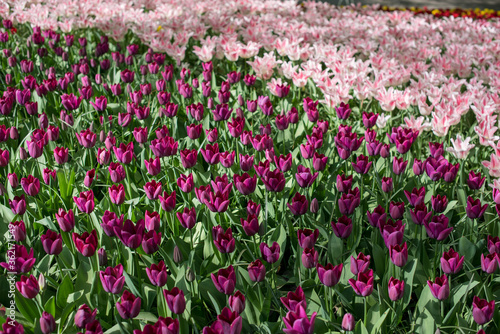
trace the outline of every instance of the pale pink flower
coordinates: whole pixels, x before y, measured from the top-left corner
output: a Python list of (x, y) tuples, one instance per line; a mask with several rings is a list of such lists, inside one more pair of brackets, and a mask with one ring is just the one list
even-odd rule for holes
[(470, 144), (471, 137), (467, 137), (464, 141), (462, 138), (460, 134), (458, 134), (455, 140), (451, 139), (451, 144), (452, 142), (453, 147), (447, 147), (446, 150), (447, 151), (453, 154), (454, 157), (458, 159), (465, 159), (467, 156), (470, 150), (476, 146), (474, 144)]
[(490, 176), (497, 178), (499, 178), (500, 176), (500, 158), (499, 156), (495, 154), (491, 154), (490, 159), (490, 161), (482, 161), (483, 166), (486, 167), (489, 171)]

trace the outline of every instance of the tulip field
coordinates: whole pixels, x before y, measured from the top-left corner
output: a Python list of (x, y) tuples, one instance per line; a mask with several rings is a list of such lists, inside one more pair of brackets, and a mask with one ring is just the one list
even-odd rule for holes
[(460, 16), (464, 11), (381, 10), (380, 6), (337, 6), (314, 2), (238, 0), (88, 0), (0, 1), (0, 294), (0, 333), (267, 334), (357, 333), (362, 334), (500, 333), (500, 131), (500, 18), (494, 11)]

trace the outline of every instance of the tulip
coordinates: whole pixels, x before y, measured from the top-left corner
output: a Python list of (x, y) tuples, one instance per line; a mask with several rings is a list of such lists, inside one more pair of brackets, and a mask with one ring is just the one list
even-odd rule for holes
[(449, 274), (455, 274), (461, 271), (463, 266), (464, 258), (464, 256), (460, 257), (458, 253), (452, 248), (447, 252), (443, 252), (443, 254), (440, 260), (441, 264), (441, 267), (444, 273)]
[(415, 207), (424, 202), (425, 194), (426, 191), (424, 186), (419, 189), (415, 188), (414, 187), (411, 193), (406, 190), (404, 190), (404, 194), (408, 200), (409, 204)]
[(497, 237), (493, 237), (489, 235), (487, 238), (487, 243), (488, 251), (491, 253), (500, 253), (500, 239), (497, 235)]
[(283, 319), (286, 328), (282, 331), (286, 334), (314, 334), (314, 324), (317, 312), (312, 313), (310, 320), (308, 317), (304, 307), (302, 305), (298, 305), (296, 310), (288, 312), (286, 316)]
[(305, 196), (304, 196), (297, 192), (293, 198), (292, 197), (292, 202), (291, 204), (287, 203), (288, 208), (289, 208), (293, 215), (302, 215), (306, 213), (308, 209), (309, 203)]
[(351, 272), (355, 275), (356, 275), (361, 272), (367, 272), (370, 264), (370, 259), (371, 259), (370, 255), (364, 255), (362, 252), (358, 254), (357, 259), (352, 256), (351, 257)]
[(240, 334), (242, 329), (242, 319), (238, 312), (234, 311), (233, 313), (228, 307), (224, 307), (221, 312), (217, 317), (217, 322), (221, 325), (222, 329), (221, 333)]
[(131, 293), (129, 291), (125, 290), (122, 295), (120, 302), (116, 302), (116, 307), (119, 314), (123, 319), (132, 319), (136, 317), (139, 313), (141, 308), (141, 298), (135, 296)]
[(186, 150), (181, 150), (180, 153), (181, 162), (184, 168), (191, 168), (195, 166), (197, 162), (198, 151), (196, 149), (190, 150), (188, 149), (184, 149)]
[(277, 242), (273, 242), (272, 246), (270, 248), (266, 243), (262, 242), (260, 245), (260, 249), (263, 259), (267, 262), (272, 264), (278, 261), (280, 256), (280, 247), (278, 243)]
[(488, 204), (481, 205), (480, 199), (473, 200), (471, 196), (468, 196), (467, 200), (466, 211), (467, 216), (471, 219), (474, 219), (482, 217), (488, 206)]
[(186, 130), (187, 130), (187, 134), (190, 139), (194, 140), (198, 139), (201, 135), (203, 129), (203, 125), (201, 124), (195, 125), (197, 124), (189, 124), (191, 125), (187, 125)]
[(165, 285), (168, 277), (166, 265), (165, 265), (163, 260), (162, 260), (157, 264), (152, 263), (151, 267), (146, 267), (146, 272), (149, 279), (151, 283), (155, 286), (161, 287)]
[(160, 173), (161, 171), (161, 165), (160, 158), (156, 157), (157, 158), (151, 158), (148, 160), (144, 160), (147, 171), (150, 175), (154, 176)]
[(374, 227), (379, 227), (381, 223), (385, 223), (387, 220), (387, 214), (385, 213), (385, 209), (380, 205), (374, 209), (372, 213), (371, 214), (368, 210), (367, 213), (368, 222)]
[(233, 293), (236, 283), (236, 275), (232, 265), (227, 268), (223, 269), (219, 269), (217, 275), (212, 273), (211, 276), (214, 285), (218, 291), (224, 294), (229, 295)]
[(182, 213), (178, 212), (176, 214), (177, 217), (182, 226), (187, 229), (190, 229), (194, 227), (196, 223), (196, 214), (195, 209), (194, 207), (190, 209), (185, 207)]
[(36, 297), (38, 294), (40, 290), (38, 281), (35, 276), (31, 275), (29, 277), (22, 275), (20, 279), (20, 281), (16, 282), (16, 286), (18, 290), (24, 298), (32, 299)]
[(74, 243), (76, 248), (82, 255), (86, 257), (90, 257), (94, 255), (97, 247), (97, 243), (98, 239), (96, 230), (94, 229), (91, 233), (85, 232), (80, 235), (76, 233), (72, 233), (72, 239)]
[(337, 175), (336, 182), (336, 186), (338, 191), (341, 192), (346, 193), (352, 188), (352, 184), (353, 176), (351, 175), (347, 176), (344, 174), (340, 175)]
[(433, 282), (429, 280), (427, 282), (431, 292), (433, 296), (439, 300), (443, 300), (448, 298), (450, 293), (450, 288), (448, 280), (448, 277), (444, 274), (440, 277), (436, 277), (435, 281)]
[(317, 270), (319, 279), (321, 283), (328, 287), (332, 287), (338, 283), (340, 279), (342, 273), (343, 265), (342, 263), (336, 266), (333, 266), (333, 264), (329, 263), (325, 266), (320, 265), (322, 264), (317, 264), (316, 268)]
[(229, 228), (224, 232), (221, 226), (217, 226), (212, 228), (212, 235), (214, 243), (219, 252), (224, 253), (230, 253), (234, 251), (235, 247), (235, 240), (233, 237), (231, 228)]
[(258, 217), (254, 215), (251, 214), (250, 213), (245, 221), (243, 218), (240, 218), (241, 224), (243, 228), (243, 229), (248, 236), (252, 236), (256, 234), (259, 230), (259, 224)]
[(206, 196), (204, 199), (203, 203), (207, 206), (210, 211), (215, 212), (221, 213), (226, 211), (229, 205), (229, 193), (224, 193), (218, 192), (214, 194), (214, 193), (210, 191)]
[(281, 297), (280, 299), (284, 306), (290, 311), (294, 311), (300, 303), (305, 309), (306, 307), (306, 298), (303, 290), (301, 286), (298, 286), (295, 292), (289, 291), (291, 292), (288, 292), (286, 297)]
[(311, 186), (318, 176), (318, 172), (312, 174), (309, 168), (307, 168), (303, 167), (305, 166), (299, 165), (297, 171), (295, 175), (298, 185), (303, 188), (307, 188)]
[(53, 332), (56, 331), (57, 326), (54, 318), (52, 314), (49, 313), (44, 311), (42, 314), (42, 316), (39, 321), (40, 325), (41, 332), (44, 334), (48, 334)]
[(207, 163), (210, 165), (213, 165), (219, 163), (220, 159), (219, 147), (217, 143), (216, 142), (213, 146), (209, 144), (208, 143), (205, 149), (202, 148), (201, 151), (202, 155)]
[(113, 185), (109, 188), (108, 188), (110, 200), (113, 204), (119, 205), (123, 204), (125, 200), (125, 192), (124, 185), (122, 184), (117, 185)]
[(404, 292), (405, 282), (394, 278), (395, 277), (391, 277), (388, 284), (388, 289), (389, 297), (392, 301), (396, 301), (402, 298), (403, 298)]
[(143, 235), (142, 246), (143, 249), (146, 254), (153, 254), (158, 250), (161, 243), (161, 232), (157, 233), (155, 230), (151, 230)]
[(40, 239), (42, 243), (42, 245), (46, 253), (50, 255), (59, 255), (62, 251), (62, 239), (61, 234), (59, 234), (53, 231), (49, 230), (47, 230), (47, 232), (43, 235), (41, 235)]
[(485, 254), (481, 254), (481, 267), (483, 271), (489, 274), (491, 274), (498, 270), (498, 264), (500, 261), (498, 253), (492, 253), (485, 256), (483, 255)]
[(352, 221), (351, 219), (344, 215), (339, 218), (337, 222), (332, 221), (331, 224), (333, 230), (335, 235), (339, 238), (346, 239), (349, 237), (352, 231), (353, 226)]
[(162, 185), (161, 182), (156, 182), (156, 180), (151, 180), (153, 181), (147, 182), (144, 186), (144, 190), (148, 199), (153, 200), (155, 200), (159, 198), (161, 194), (162, 189)]
[(105, 292), (115, 294), (119, 294), (122, 292), (125, 282), (125, 278), (123, 275), (123, 267), (120, 263), (115, 267), (108, 267), (103, 271), (99, 271), (100, 278), (103, 288)]
[(489, 302), (485, 299), (480, 299), (478, 296), (474, 296), (473, 301), (473, 310), (472, 310), (474, 321), (479, 325), (483, 325), (487, 323), (492, 320), (494, 314), (495, 306), (495, 301), (493, 300)]
[(467, 184), (471, 190), (479, 190), (482, 186), (486, 179), (486, 177), (482, 177), (481, 173), (479, 171), (477, 174), (473, 171), (470, 171), (468, 178), (466, 181)]
[(32, 247), (29, 252), (29, 254), (25, 246), (21, 245), (14, 244), (10, 249), (15, 256), (12, 260), (8, 262), (4, 262), (0, 263), (0, 266), (6, 269), (10, 272), (19, 274), (20, 273), (26, 273), (30, 272), (36, 262), (36, 258), (33, 257), (33, 251)]
[(257, 259), (249, 264), (248, 268), (248, 272), (250, 279), (254, 282), (260, 282), (264, 280), (265, 279), (266, 269), (260, 259)]
[(261, 176), (263, 182), (265, 186), (267, 191), (274, 192), (280, 192), (284, 189), (286, 181), (283, 173), (277, 169), (273, 170), (275, 171), (270, 171), (263, 176), (264, 177)]
[(24, 194), (20, 196), (16, 196), (12, 199), (13, 200), (9, 199), (9, 205), (14, 215), (23, 215), (26, 211), (27, 205)]
[(20, 220), (22, 221), (15, 221), (10, 223), (9, 226), (9, 230), (13, 238), (16, 242), (21, 242), (25, 240), (26, 238), (26, 229), (24, 221)]
[(39, 193), (40, 189), (40, 182), (38, 178), (36, 178), (32, 175), (28, 175), (28, 177), (22, 178), (21, 181), (21, 185), (23, 189), (28, 196), (35, 196)]
[(338, 118), (342, 120), (346, 120), (350, 115), (351, 114), (351, 110), (349, 105), (342, 102), (339, 106), (340, 107), (335, 107), (336, 113)]
[(194, 187), (193, 175), (192, 173), (187, 176), (183, 174), (181, 174), (179, 178), (177, 180), (177, 184), (181, 191), (182, 191), (185, 193), (190, 193)]
[(370, 269), (368, 272), (364, 273), (358, 273), (357, 278), (357, 280), (353, 279), (349, 279), (349, 283), (352, 287), (355, 293), (358, 295), (365, 297), (369, 295), (373, 292), (374, 284), (373, 270)]
[(398, 245), (391, 245), (389, 251), (391, 260), (396, 266), (401, 267), (405, 267), (403, 266), (407, 263), (408, 257), (408, 250), (406, 242), (402, 245), (404, 246)]
[(246, 299), (244, 295), (241, 291), (237, 291), (235, 294), (229, 297), (228, 303), (232, 311), (237, 313), (240, 314), (244, 311), (245, 307), (245, 301)]
[(406, 224), (403, 225), (401, 220), (395, 221), (395, 222), (390, 219), (385, 222), (379, 224), (379, 229), (384, 239), (384, 243), (386, 244), (386, 247), (390, 249), (390, 246), (400, 245), (403, 239), (404, 231)]
[(341, 214), (346, 215), (350, 215), (354, 213), (354, 211), (360, 204), (359, 189), (355, 188), (354, 192), (350, 190), (347, 194), (343, 192), (338, 202), (339, 210)]
[(342, 329), (346, 330), (347, 331), (353, 331), (355, 328), (355, 321), (354, 316), (350, 313), (348, 313), (344, 315), (342, 322)]
[(54, 158), (56, 163), (59, 164), (63, 164), (67, 162), (69, 157), (69, 149), (62, 147), (56, 147), (54, 150)]
[(234, 151), (230, 152), (221, 152), (220, 155), (220, 164), (226, 168), (231, 168), (231, 167), (234, 163), (235, 156), (235, 152)]
[(140, 246), (143, 239), (144, 231), (145, 227), (145, 223), (144, 219), (140, 219), (135, 225), (130, 219), (124, 220), (123, 226), (119, 225), (113, 227), (114, 231), (116, 235), (124, 245), (132, 249), (136, 249)]
[(114, 227), (121, 227), (123, 224), (123, 219), (124, 215), (123, 214), (119, 217), (113, 212), (106, 210), (101, 219), (102, 221), (101, 226), (103, 230), (107, 236), (112, 237), (116, 236), (115, 232)]
[(351, 163), (353, 167), (354, 171), (355, 171), (359, 174), (364, 174), (368, 173), (369, 170), (373, 163), (374, 162), (369, 162), (368, 157), (363, 155), (361, 155), (357, 157), (357, 159), (356, 163), (352, 162)]
[(86, 325), (93, 322), (95, 319), (97, 313), (97, 309), (91, 310), (86, 304), (82, 304), (79, 308), (75, 315), (74, 320), (75, 325), (80, 328), (85, 328)]
[(73, 197), (75, 203), (80, 211), (83, 213), (89, 214), (93, 212), (95, 206), (94, 199), (94, 194), (92, 190), (89, 190), (84, 192), (80, 192), (80, 196), (78, 197)]
[(298, 242), (300, 247), (304, 249), (307, 248), (313, 248), (319, 236), (319, 230), (317, 229), (313, 230), (307, 229), (299, 229), (297, 232)]
[(426, 229), (428, 237), (440, 241), (446, 239), (453, 229), (453, 227), (448, 228), (449, 220), (445, 215), (440, 215), (436, 216), (433, 216), (430, 222), (425, 222), (424, 220), (424, 225)]
[(74, 214), (72, 209), (69, 209), (68, 212), (64, 211), (61, 207), (56, 214), (56, 219), (58, 223), (60, 228), (65, 232), (69, 232), (73, 229), (75, 225)]
[(318, 264), (319, 254), (314, 248), (305, 248), (303, 251), (301, 259), (302, 261), (303, 266), (308, 269), (312, 269), (313, 268)]

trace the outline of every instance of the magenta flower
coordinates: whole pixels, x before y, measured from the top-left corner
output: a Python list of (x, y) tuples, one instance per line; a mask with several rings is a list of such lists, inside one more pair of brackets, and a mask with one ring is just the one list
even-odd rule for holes
[(319, 230), (317, 229), (313, 230), (307, 229), (298, 229), (297, 232), (298, 242), (300, 247), (304, 249), (307, 248), (313, 248), (319, 236)]
[(161, 243), (161, 236), (162, 236), (161, 232), (156, 232), (155, 229), (143, 234), (142, 247), (143, 249), (146, 254), (153, 254), (158, 250)]
[(84, 185), (88, 188), (90, 188), (93, 184), (95, 179), (97, 179), (95, 168), (91, 170), (87, 171), (86, 175), (84, 179)]
[(418, 225), (423, 225), (425, 221), (427, 223), (430, 219), (432, 215), (432, 212), (428, 212), (426, 205), (422, 203), (418, 205), (412, 211), (410, 208), (410, 214), (414, 223)]
[(347, 193), (352, 187), (353, 176), (351, 175), (347, 176), (344, 174), (340, 175), (337, 175), (336, 182), (336, 186), (338, 191), (340, 192)]
[(240, 217), (240, 221), (244, 231), (248, 236), (252, 236), (256, 234), (258, 231), (260, 226), (259, 225), (258, 217), (255, 215), (249, 214), (246, 220)]
[(395, 277), (391, 277), (388, 284), (388, 291), (389, 297), (392, 301), (396, 301), (402, 298), (403, 298), (404, 292), (405, 282), (394, 278)]
[(176, 214), (177, 217), (182, 226), (187, 229), (190, 229), (194, 227), (196, 223), (196, 212), (194, 207), (190, 209), (185, 207), (182, 213), (178, 212)]
[(284, 189), (286, 181), (284, 175), (280, 170), (276, 169), (273, 171), (269, 171), (265, 176), (261, 177), (267, 191), (274, 192), (280, 192)]
[(180, 151), (180, 156), (181, 162), (184, 168), (191, 168), (195, 166), (197, 162), (198, 151), (195, 149), (191, 150), (187, 149), (185, 149)]
[(70, 94), (63, 94), (61, 97), (61, 103), (66, 110), (69, 111), (77, 110), (83, 98), (82, 96), (78, 97), (72, 93)]
[(468, 196), (467, 201), (466, 212), (467, 216), (471, 219), (476, 219), (482, 217), (484, 213), (488, 207), (488, 204), (481, 205), (480, 199), (473, 200), (471, 196)]
[(214, 194), (214, 193), (210, 191), (204, 196), (207, 196), (203, 198), (203, 203), (207, 206), (210, 211), (219, 213), (227, 211), (227, 209), (229, 205), (229, 192), (225, 193), (218, 191)]
[(106, 110), (107, 106), (107, 99), (105, 96), (95, 97), (95, 102), (89, 101), (89, 102), (94, 108), (97, 112), (103, 112)]
[[(481, 173), (479, 171), (477, 174), (473, 171), (470, 171), (469, 175), (467, 181), (466, 179), (467, 184), (471, 190), (479, 190), (482, 186), (484, 183), (486, 179), (486, 177), (482, 177)], [(495, 192), (495, 190), (499, 191), (496, 189), (494, 189)]]
[(59, 234), (53, 231), (49, 230), (48, 229), (46, 233), (45, 234), (40, 236), (40, 239), (42, 243), (43, 248), (47, 254), (52, 255), (59, 255), (62, 251), (62, 239), (61, 234)]
[(94, 255), (97, 248), (98, 239), (96, 230), (95, 229), (90, 232), (84, 232), (80, 235), (76, 233), (72, 233), (72, 239), (76, 248), (82, 255), (86, 257), (90, 257)]
[(130, 219), (124, 220), (123, 226), (118, 225), (113, 228), (116, 235), (124, 245), (132, 249), (136, 249), (140, 246), (143, 239), (144, 232), (145, 228), (145, 223), (144, 219), (140, 219), (135, 225)]
[(384, 240), (386, 247), (390, 249), (391, 246), (400, 245), (403, 239), (404, 231), (406, 224), (403, 225), (401, 220), (393, 221), (389, 219), (385, 222), (379, 222), (379, 228)]
[(221, 152), (220, 155), (220, 164), (226, 168), (232, 168), (230, 167), (234, 164), (235, 156), (235, 152), (234, 151), (230, 152)]
[(298, 286), (294, 293), (293, 291), (288, 292), (286, 297), (281, 297), (280, 299), (284, 306), (290, 311), (294, 311), (300, 303), (305, 309), (306, 307), (306, 297), (303, 290), (301, 286)]
[(245, 307), (245, 301), (246, 299), (244, 295), (241, 291), (237, 291), (235, 294), (229, 297), (228, 303), (232, 311), (237, 313), (240, 314), (244, 311)]
[(251, 140), (253, 148), (257, 151), (265, 151), (265, 150), (273, 148), (273, 140), (269, 135), (266, 134), (262, 135), (257, 135)]
[(81, 145), (85, 148), (91, 148), (95, 146), (97, 138), (96, 134), (91, 131), (90, 129), (85, 129), (87, 130), (83, 130), (79, 133), (76, 133), (76, 136), (79, 143)]
[(48, 313), (49, 312), (44, 311), (39, 321), (40, 325), (40, 328), (43, 334), (46, 334), (51, 333), (56, 331), (57, 327), (55, 320), (52, 314)]
[(28, 196), (37, 196), (40, 190), (40, 180), (32, 175), (28, 175), (28, 177), (22, 178), (21, 181), (21, 185), (23, 189)]
[(124, 215), (122, 213), (121, 217), (118, 217), (116, 213), (106, 210), (101, 219), (102, 221), (101, 225), (100, 226), (102, 227), (105, 234), (110, 237), (115, 237), (116, 235), (114, 229), (114, 227), (122, 227), (124, 218), (123, 220)]
[(30, 272), (36, 262), (36, 258), (33, 257), (33, 249), (31, 248), (28, 254), (26, 247), (22, 245), (14, 244), (10, 250), (13, 251), (14, 255), (13, 261), (5, 262), (0, 263), (0, 266), (12, 273), (26, 273)]
[(151, 267), (146, 267), (146, 272), (149, 279), (151, 283), (155, 286), (161, 287), (165, 285), (168, 277), (166, 265), (162, 259), (158, 264), (152, 264)]
[(337, 222), (333, 221), (331, 222), (331, 226), (335, 235), (339, 238), (346, 239), (349, 237), (352, 231), (353, 226), (352, 221), (351, 219), (344, 215), (339, 218)]
[(232, 312), (228, 307), (224, 307), (221, 312), (217, 317), (217, 322), (221, 325), (222, 329), (221, 333), (240, 334), (242, 329), (242, 324), (243, 320), (237, 311)]
[(303, 266), (307, 269), (311, 269), (314, 268), (318, 264), (319, 254), (314, 248), (305, 248), (303, 251), (301, 258)]
[(125, 189), (123, 184), (119, 184), (117, 187), (117, 185), (113, 185), (109, 188), (108, 188), (110, 200), (113, 204), (119, 205), (123, 204), (125, 200)]
[(404, 193), (408, 201), (411, 206), (415, 207), (424, 202), (425, 195), (426, 191), (424, 186), (423, 186), (419, 189), (415, 188), (414, 187), (411, 193), (404, 189)]
[(186, 193), (190, 193), (194, 187), (193, 175), (192, 173), (187, 176), (183, 174), (181, 174), (179, 178), (177, 180), (177, 184), (181, 191), (185, 192)]
[(491, 300), (489, 303), (486, 299), (482, 299), (477, 296), (474, 296), (473, 301), (473, 308), (472, 312), (474, 320), (478, 325), (483, 325), (487, 323), (492, 320), (494, 314), (495, 306), (495, 300)]
[(73, 197), (75, 203), (80, 211), (83, 213), (89, 214), (93, 212), (95, 206), (94, 199), (94, 194), (92, 190), (89, 190), (84, 192), (80, 192), (80, 196), (78, 197)]
[(485, 256), (483, 255), (485, 254), (481, 254), (481, 267), (483, 271), (489, 274), (496, 272), (498, 268), (498, 264), (500, 261), (498, 253), (492, 253)]
[(283, 319), (286, 328), (282, 330), (286, 334), (314, 334), (314, 324), (317, 312), (312, 313), (310, 320), (308, 317), (304, 307), (302, 305), (298, 305), (294, 311), (289, 311)]
[[(151, 158), (148, 160), (144, 160), (147, 171), (150, 175), (154, 176), (160, 173), (161, 171), (161, 163), (160, 158), (156, 157), (157, 158)], [(181, 156), (182, 158), (182, 153)]]
[(203, 125), (201, 124), (189, 124), (191, 125), (187, 125), (186, 130), (187, 130), (187, 134), (190, 139), (194, 140), (198, 139), (201, 135), (203, 130)]
[(396, 266), (400, 267), (404, 267), (407, 262), (408, 258), (408, 251), (407, 244), (406, 242), (402, 245), (404, 246), (398, 245), (391, 245), (389, 251), (390, 256), (391, 260)]
[(435, 298), (439, 300), (444, 300), (448, 298), (450, 293), (450, 288), (448, 280), (448, 278), (445, 273), (440, 277), (436, 277), (434, 282), (433, 282), (429, 280), (427, 282), (431, 292), (434, 297)]
[(491, 253), (500, 253), (500, 239), (498, 236), (494, 237), (493, 237), (490, 235), (488, 235), (487, 239), (487, 243), (488, 251)]
[(219, 269), (217, 275), (211, 273), (211, 277), (215, 287), (220, 292), (227, 295), (231, 295), (234, 291), (236, 283), (236, 275), (232, 265), (227, 268), (223, 269)]
[(291, 204), (287, 203), (287, 205), (293, 215), (297, 215), (296, 216), (305, 214), (308, 211), (309, 203), (305, 196), (300, 194), (298, 191), (292, 199), (292, 203)]
[(91, 310), (90, 307), (85, 304), (84, 304), (80, 306), (75, 315), (74, 320), (75, 325), (79, 328), (85, 328), (87, 324), (91, 323), (95, 320), (97, 313), (97, 309)]
[(317, 264), (316, 268), (317, 270), (319, 279), (321, 283), (328, 287), (332, 287), (338, 283), (340, 279), (342, 273), (343, 265), (342, 263), (336, 266), (333, 266), (333, 264), (329, 263), (325, 266), (320, 265), (322, 264)]
[(40, 290), (39, 283), (35, 276), (31, 275), (27, 277), (23, 275), (20, 277), (20, 281), (16, 282), (16, 285), (17, 289), (21, 294), (24, 298), (31, 299), (35, 298), (38, 294)]
[(157, 182), (153, 179), (152, 181), (148, 182), (144, 185), (144, 190), (148, 199), (152, 200), (156, 200), (160, 197), (162, 190), (162, 186), (161, 182)]
[(133, 142), (128, 143), (130, 144), (119, 143), (121, 144), (117, 147), (115, 146), (114, 145), (113, 150), (118, 161), (125, 164), (129, 164), (131, 163), (133, 158), (134, 158), (134, 147)]
[(369, 271), (364, 273), (362, 272), (357, 274), (357, 280), (353, 279), (349, 279), (349, 283), (352, 287), (355, 293), (358, 295), (365, 297), (369, 295), (373, 292), (374, 284), (373, 270), (371, 268)]
[(404, 213), (404, 202), (395, 202), (391, 201), (389, 205), (389, 211), (391, 218), (396, 219), (394, 220), (400, 219), (403, 217)]
[(69, 157), (69, 149), (62, 147), (56, 147), (54, 150), (54, 159), (57, 164), (63, 164), (67, 162)]
[(254, 282), (260, 282), (264, 280), (265, 278), (266, 273), (266, 269), (260, 259), (258, 259), (252, 262), (251, 262), (247, 268), (250, 279)]
[(26, 227), (24, 221), (20, 220), (21, 221), (14, 221), (9, 223), (9, 227), (8, 228), (13, 237), (13, 239), (17, 242), (21, 242), (25, 240), (26, 238)]
[(368, 222), (374, 227), (379, 227), (381, 223), (385, 223), (387, 220), (387, 214), (385, 213), (385, 209), (380, 205), (378, 205), (371, 213), (368, 210), (367, 213)]
[(338, 106), (340, 107), (335, 107), (336, 113), (338, 118), (342, 120), (346, 120), (350, 115), (351, 114), (351, 110), (349, 105), (344, 103), (345, 102), (340, 102), (342, 103)]
[(447, 252), (443, 252), (443, 254), (440, 260), (441, 264), (441, 267), (444, 273), (449, 274), (455, 274), (461, 271), (463, 267), (464, 257), (463, 255), (460, 259), (460, 255), (452, 248)]
[(116, 302), (116, 307), (118, 312), (123, 319), (132, 319), (136, 317), (139, 313), (141, 308), (141, 298), (135, 296), (131, 293), (129, 291), (125, 290), (122, 295), (120, 302)]
[(119, 294), (122, 292), (125, 282), (125, 278), (123, 275), (123, 267), (120, 263), (115, 267), (108, 267), (103, 271), (99, 271), (100, 278), (103, 288), (105, 292), (115, 294)]
[(361, 272), (366, 272), (369, 270), (370, 260), (371, 259), (370, 255), (364, 255), (362, 252), (358, 254), (357, 259), (352, 256), (351, 257), (351, 272), (355, 275), (356, 275)]
[(304, 166), (300, 165), (299, 165), (297, 169), (297, 173), (295, 175), (298, 185), (303, 188), (307, 188), (311, 186), (318, 176), (318, 171), (313, 174), (312, 174), (309, 168), (305, 168)]
[(353, 190), (349, 190), (348, 193), (343, 193), (338, 201), (338, 205), (340, 213), (344, 215), (349, 215), (353, 214), (355, 209), (360, 205), (360, 200), (359, 191), (358, 187)]
[(272, 264), (278, 261), (280, 256), (280, 247), (278, 243), (277, 242), (273, 242), (272, 246), (270, 248), (266, 243), (262, 242), (260, 245), (260, 249), (263, 259), (267, 262)]
[(438, 216), (433, 216), (430, 222), (423, 221), (428, 237), (440, 241), (446, 239), (449, 235), (453, 229), (453, 227), (448, 227), (449, 219), (444, 215), (436, 215)]
[(216, 142), (213, 146), (209, 144), (208, 143), (205, 149), (202, 148), (201, 151), (202, 155), (207, 163), (210, 165), (213, 165), (219, 163), (220, 159), (219, 147), (217, 143)]
[(235, 239), (233, 238), (232, 229), (228, 228), (225, 232), (220, 225), (212, 228), (212, 237), (215, 245), (219, 252), (223, 253), (230, 253), (234, 251), (235, 247)]
[(350, 313), (346, 313), (343, 318), (342, 323), (342, 329), (346, 330), (347, 331), (353, 331), (355, 328), (355, 321), (354, 316)]
[(369, 161), (369, 157), (362, 155), (361, 155), (357, 157), (357, 159), (356, 163), (351, 162), (352, 165), (354, 170), (355, 171), (359, 174), (367, 174), (373, 163), (374, 162)]
[(241, 194), (245, 195), (249, 195), (255, 191), (257, 183), (257, 174), (252, 177), (247, 173), (246, 172), (241, 175), (235, 174), (234, 173), (233, 180), (236, 188)]
[(67, 232), (69, 232), (74, 228), (75, 224), (74, 214), (72, 209), (69, 209), (68, 212), (67, 212), (61, 208), (60, 208), (56, 214), (56, 219), (62, 231)]

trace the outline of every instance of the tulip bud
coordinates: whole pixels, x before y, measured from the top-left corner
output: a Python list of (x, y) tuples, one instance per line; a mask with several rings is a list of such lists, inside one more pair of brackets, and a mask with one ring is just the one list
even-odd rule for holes
[(354, 316), (350, 313), (348, 313), (344, 315), (342, 322), (342, 328), (347, 331), (353, 331), (355, 327), (355, 321)]
[(19, 138), (19, 134), (17, 128), (15, 127), (11, 127), (10, 130), (10, 138), (14, 140), (17, 140)]
[(19, 150), (19, 156), (21, 160), (26, 160), (28, 158), (28, 154), (24, 148), (25, 147), (21, 147)]
[(42, 291), (46, 289), (47, 285), (44, 275), (41, 273), (38, 278), (38, 282), (40, 290)]
[(7, 192), (7, 191), (4, 185), (2, 184), (4, 183), (0, 183), (0, 196), (2, 196), (6, 194)]
[(98, 251), (98, 254), (99, 266), (106, 266), (108, 261), (107, 258), (107, 254), (104, 248), (100, 248)]
[(317, 213), (319, 210), (319, 204), (317, 199), (315, 198), (313, 199), (312, 200), (310, 205), (310, 209), (311, 213)]
[(174, 249), (173, 258), (175, 263), (179, 264), (180, 263), (183, 261), (183, 257), (181, 252), (177, 245), (176, 247), (175, 245)]
[(188, 282), (193, 282), (196, 278), (196, 276), (192, 268), (190, 267), (188, 267), (186, 273), (185, 277)]
[(44, 311), (41, 318), (40, 319), (40, 327), (43, 334), (47, 334), (51, 333), (55, 331), (57, 327), (56, 324), (54, 317), (49, 313)]

